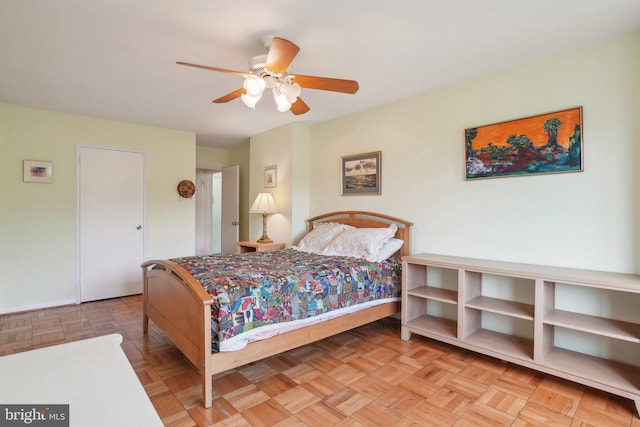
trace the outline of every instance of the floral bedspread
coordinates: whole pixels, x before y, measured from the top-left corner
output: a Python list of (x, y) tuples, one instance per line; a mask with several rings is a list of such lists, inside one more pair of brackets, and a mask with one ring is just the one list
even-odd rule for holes
[(266, 325), (306, 318), (337, 309), (373, 300), (400, 297), (401, 279), (401, 261), (394, 257), (378, 264), (355, 258), (318, 255), (290, 249), (278, 251), (237, 254), (221, 254), (171, 259), (191, 273), (214, 299), (212, 310), (212, 345), (214, 352), (219, 350), (219, 342), (251, 329)]

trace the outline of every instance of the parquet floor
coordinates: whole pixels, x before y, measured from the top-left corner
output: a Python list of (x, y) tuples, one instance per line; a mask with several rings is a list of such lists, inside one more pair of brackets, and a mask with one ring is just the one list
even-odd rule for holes
[(632, 401), (420, 337), (414, 336), (407, 342), (401, 341), (398, 320), (386, 319), (336, 336), (238, 369), (219, 374), (214, 380), (214, 406), (208, 409), (202, 408), (199, 374), (152, 323), (148, 336), (142, 333), (141, 311), (142, 301), (140, 295), (123, 298), (0, 316), (0, 355), (8, 354), (110, 333), (120, 333), (124, 336), (123, 348), (161, 418), (166, 426), (527, 426), (640, 426)]

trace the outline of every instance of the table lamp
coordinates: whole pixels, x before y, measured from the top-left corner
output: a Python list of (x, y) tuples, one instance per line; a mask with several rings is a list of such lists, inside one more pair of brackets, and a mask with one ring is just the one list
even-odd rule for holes
[(250, 209), (249, 213), (259, 213), (263, 215), (263, 234), (261, 238), (257, 240), (257, 242), (264, 243), (271, 243), (274, 241), (268, 237), (267, 232), (267, 215), (278, 212), (272, 196), (270, 193), (259, 193)]

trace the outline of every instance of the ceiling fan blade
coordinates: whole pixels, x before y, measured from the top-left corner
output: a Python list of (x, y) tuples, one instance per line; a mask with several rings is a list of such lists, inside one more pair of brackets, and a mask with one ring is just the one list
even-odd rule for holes
[(214, 103), (225, 103), (233, 100), (239, 97), (247, 91), (243, 88), (241, 88), (226, 95), (212, 101)]
[(296, 101), (291, 106), (290, 111), (295, 115), (300, 115), (305, 113), (309, 111), (311, 109), (310, 108), (302, 99), (298, 97)]
[(214, 71), (242, 76), (245, 76), (249, 73), (237, 71), (219, 68), (201, 65), (183, 62), (176, 62), (176, 64), (181, 65), (197, 68), (213, 71)]
[(265, 66), (272, 72), (279, 74), (285, 73), (300, 49), (297, 45), (285, 39), (274, 37), (272, 40)]
[(358, 82), (354, 80), (347, 80), (312, 76), (298, 75), (294, 75), (293, 80), (294, 83), (298, 83), (301, 87), (305, 88), (323, 90), (353, 94), (357, 92), (359, 88)]

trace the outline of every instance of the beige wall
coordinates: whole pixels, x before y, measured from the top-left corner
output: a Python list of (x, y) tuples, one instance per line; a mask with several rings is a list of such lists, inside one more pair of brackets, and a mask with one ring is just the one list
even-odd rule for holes
[(298, 242), (304, 235), (307, 231), (306, 224), (306, 220), (310, 218), (309, 211), (309, 203), (312, 196), (309, 190), (309, 164), (311, 160), (309, 156), (309, 149), (310, 141), (309, 126), (301, 124), (293, 125), (293, 133), (291, 161), (291, 182), (292, 204), (292, 212), (291, 221), (292, 225), (291, 236), (292, 240), (288, 243)]
[[(638, 134), (640, 119), (640, 31), (619, 38), (423, 94), (362, 113), (311, 126), (309, 206), (311, 215), (334, 210), (355, 209), (382, 212), (414, 221), (413, 252), (428, 252), (626, 272), (640, 272), (640, 251), (638, 235)], [(584, 172), (470, 181), (464, 181), (464, 129), (574, 107), (580, 105), (584, 107)], [(382, 196), (340, 196), (340, 156), (382, 150)]]
[[(0, 257), (0, 312), (13, 311), (76, 302), (76, 151), (78, 144), (116, 147), (147, 152), (146, 259), (165, 258), (192, 254), (194, 250), (194, 200), (180, 199), (176, 192), (176, 184), (183, 179), (195, 179), (195, 135), (191, 133), (9, 105), (0, 104)], [(24, 159), (54, 161), (54, 182), (50, 184), (22, 183), (22, 164)]]
[(229, 160), (229, 149), (222, 149), (200, 146), (196, 146), (196, 167), (202, 169), (215, 170), (219, 170), (230, 165)]
[[(251, 204), (259, 192), (271, 192), (279, 212), (268, 217), (268, 235), (275, 241), (284, 242), (288, 245), (297, 240), (302, 236), (305, 230), (305, 221), (308, 217), (308, 201), (309, 197), (308, 180), (308, 161), (309, 134), (307, 125), (299, 124), (291, 124), (251, 137), (250, 142), (250, 182), (249, 197)], [(250, 214), (249, 239), (254, 240), (262, 236), (262, 215)], [(277, 166), (277, 188), (264, 188), (264, 168), (273, 165)]]

